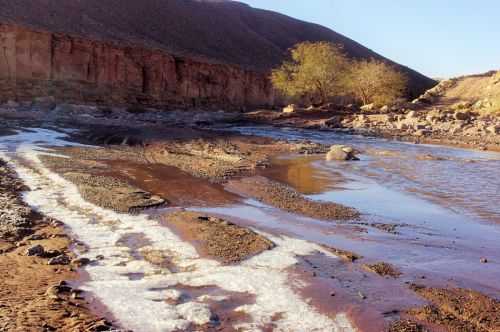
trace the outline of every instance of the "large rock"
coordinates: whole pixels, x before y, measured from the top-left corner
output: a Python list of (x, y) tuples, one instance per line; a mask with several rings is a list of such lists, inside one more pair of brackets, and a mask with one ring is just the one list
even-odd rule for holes
[(48, 111), (53, 110), (56, 106), (56, 101), (54, 97), (52, 96), (47, 96), (45, 97), (38, 97), (34, 99), (33, 107), (41, 111)]
[(326, 160), (329, 161), (339, 161), (360, 160), (356, 157), (355, 153), (355, 150), (351, 147), (343, 145), (333, 145), (330, 149), (326, 156)]
[(363, 111), (371, 111), (375, 109), (375, 104), (371, 103), (371, 104), (364, 105), (360, 107), (360, 110)]
[(472, 115), (470, 112), (466, 111), (459, 111), (454, 114), (454, 118), (457, 120), (464, 121), (469, 121)]
[(50, 259), (48, 262), (48, 265), (66, 265), (70, 264), (71, 260), (70, 259), (67, 255), (63, 254), (60, 255)]
[(34, 256), (41, 257), (45, 254), (45, 250), (43, 246), (41, 245), (36, 245), (31, 247), (26, 250), (26, 255), (29, 256)]
[(298, 106), (294, 104), (291, 104), (289, 105), (284, 108), (283, 109), (283, 113), (293, 113), (297, 112), (299, 108), (298, 107)]
[(491, 134), (500, 134), (500, 125), (493, 125), (486, 127), (485, 131)]

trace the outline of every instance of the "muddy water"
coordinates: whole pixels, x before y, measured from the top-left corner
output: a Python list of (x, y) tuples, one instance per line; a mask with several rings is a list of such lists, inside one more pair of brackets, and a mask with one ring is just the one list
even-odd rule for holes
[[(365, 225), (366, 232), (345, 232), (345, 226), (327, 225), (319, 221), (305, 221), (295, 216), (284, 216), (268, 207), (246, 205), (223, 209), (214, 209), (210, 211), (237, 216), (243, 215), (258, 225), (279, 229), (316, 242), (337, 246), (357, 252), (371, 260), (385, 260), (401, 268), (407, 276), (425, 276), (432, 282), (439, 284), (447, 283), (464, 287), (473, 287), (500, 298), (500, 171), (500, 154), (426, 145), (416, 145), (384, 140), (342, 135), (329, 132), (246, 127), (234, 129), (246, 134), (261, 135), (284, 139), (305, 139), (327, 144), (348, 144), (363, 152), (359, 162), (328, 162), (318, 158), (296, 158), (286, 157), (275, 160), (276, 169), (281, 171), (267, 171), (268, 176), (287, 183), (309, 195), (312, 199), (332, 201), (355, 207), (363, 213), (362, 224), (385, 223), (400, 225), (397, 229), (397, 234), (389, 234)], [(479, 261), (485, 256), (490, 262), (484, 265)]]
[(196, 178), (174, 167), (157, 164), (149, 164), (147, 165), (124, 161), (117, 161), (110, 160), (105, 161), (110, 167), (104, 174), (120, 178), (125, 181), (144, 190), (154, 193), (162, 197), (167, 200), (170, 206), (183, 207), (194, 205), (201, 206), (217, 206), (237, 203), (241, 200), (238, 196), (227, 191), (221, 185), (211, 183), (207, 180)]

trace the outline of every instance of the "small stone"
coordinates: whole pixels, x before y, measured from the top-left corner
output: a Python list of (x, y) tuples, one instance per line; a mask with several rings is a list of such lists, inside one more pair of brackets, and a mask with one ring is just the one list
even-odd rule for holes
[(70, 262), (70, 260), (68, 256), (64, 254), (52, 258), (48, 261), (48, 265), (68, 265)]
[(77, 267), (81, 267), (89, 264), (90, 263), (90, 259), (83, 257), (79, 258), (77, 258), (72, 260), (71, 263), (71, 265), (73, 265)]
[(45, 238), (42, 235), (38, 234), (34, 234), (30, 236), (27, 240), (33, 241), (37, 241), (42, 240)]
[(366, 299), (366, 294), (365, 296), (362, 292), (358, 292), (358, 296), (362, 299), (364, 299), (362, 300)]
[(487, 263), (488, 263), (488, 262), (487, 258), (484, 258), (484, 257), (480, 259), (480, 262), (484, 264)]
[(34, 245), (36, 246), (31, 247), (26, 250), (26, 255), (29, 256), (35, 256), (40, 257), (44, 255), (45, 254), (45, 250), (43, 246), (39, 245)]
[(336, 296), (336, 293), (335, 292), (331, 292), (330, 295), (332, 297)]

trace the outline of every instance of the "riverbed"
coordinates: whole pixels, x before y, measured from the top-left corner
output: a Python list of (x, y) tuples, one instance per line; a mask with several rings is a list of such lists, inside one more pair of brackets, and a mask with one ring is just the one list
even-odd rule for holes
[[(54, 152), (51, 147), (77, 145), (60, 129), (28, 129), (13, 135), (0, 137), (0, 155), (14, 165), (22, 180), (33, 189), (24, 196), (27, 202), (44, 213), (64, 222), (72, 234), (91, 249), (81, 255), (91, 258), (101, 255), (106, 258), (86, 268), (89, 278), (81, 287), (105, 305), (121, 326), (139, 331), (186, 330), (213, 323), (216, 309), (215, 302), (238, 303), (227, 315), (235, 318), (232, 327), (246, 330), (317, 331), (368, 331), (403, 310), (424, 302), (406, 287), (411, 283), (420, 282), (428, 286), (471, 288), (498, 299), (500, 292), (500, 154), (347, 135), (341, 133), (266, 127), (230, 128), (234, 132), (285, 140), (308, 140), (323, 144), (347, 144), (360, 151), (360, 162), (326, 162), (322, 155), (287, 154), (274, 156), (269, 167), (258, 171), (260, 175), (288, 185), (312, 200), (340, 203), (360, 210), (361, 218), (352, 221), (334, 222), (306, 217), (283, 211), (232, 191), (223, 184), (211, 184), (164, 166), (143, 167), (132, 163), (108, 162), (109, 167), (133, 175), (134, 184), (151, 192), (177, 197), (167, 209), (185, 209), (227, 218), (239, 225), (250, 228), (272, 240), (277, 246), (236, 265), (226, 266), (200, 255), (192, 244), (158, 221), (158, 217), (164, 210), (146, 211), (137, 215), (125, 215), (99, 208), (83, 200), (75, 186), (45, 167), (38, 156)], [(401, 272), (400, 278), (385, 278), (367, 272), (361, 264), (388, 262)], [(162, 251), (176, 268), (154, 266), (144, 259), (144, 252)], [(357, 264), (347, 264), (327, 250), (328, 247), (351, 251), (362, 257)], [(235, 312), (244, 313), (244, 319), (236, 318)]]

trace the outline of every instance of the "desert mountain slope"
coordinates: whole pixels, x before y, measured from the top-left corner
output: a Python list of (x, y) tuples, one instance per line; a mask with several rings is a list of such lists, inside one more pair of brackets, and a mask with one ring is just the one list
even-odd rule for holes
[[(207, 0), (198, 1), (192, 0), (67, 0), (0, 0), (0, 22), (20, 24), (51, 31), (82, 35), (87, 37), (142, 44), (163, 49), (174, 54), (200, 58), (210, 61), (237, 64), (251, 69), (266, 70), (280, 63), (287, 49), (301, 41), (316, 41), (325, 40), (343, 44), (348, 55), (358, 58), (383, 58), (369, 49), (344, 36), (324, 27), (294, 19), (278, 13), (253, 8), (242, 3), (231, 1)], [(434, 81), (406, 67), (399, 67), (408, 74), (411, 80), (412, 95), (416, 96), (434, 85)]]
[(500, 71), (491, 71), (486, 73), (459, 77), (440, 82), (437, 86), (429, 90), (418, 99), (431, 104), (434, 107), (443, 107), (452, 106), (460, 108), (472, 108), (476, 110), (482, 110), (491, 113), (500, 113)]

